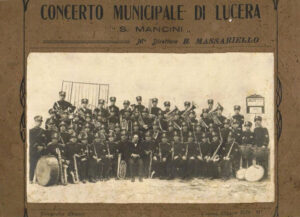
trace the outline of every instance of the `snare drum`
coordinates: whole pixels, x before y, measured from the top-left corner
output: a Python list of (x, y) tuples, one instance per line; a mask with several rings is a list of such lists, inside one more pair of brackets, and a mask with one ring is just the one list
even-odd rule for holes
[(36, 172), (36, 177), (37, 183), (43, 186), (47, 186), (57, 184), (59, 179), (59, 164), (57, 158), (54, 156), (43, 156), (38, 160), (37, 164), (35, 174)]

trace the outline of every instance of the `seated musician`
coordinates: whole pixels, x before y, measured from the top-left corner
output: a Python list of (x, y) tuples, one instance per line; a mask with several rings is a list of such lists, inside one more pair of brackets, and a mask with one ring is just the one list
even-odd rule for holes
[(240, 156), (239, 151), (239, 145), (235, 141), (233, 134), (230, 132), (228, 135), (227, 139), (221, 148), (220, 153), (221, 162), (220, 163), (220, 175), (223, 179), (227, 179), (233, 177), (238, 169), (239, 169)]
[(219, 158), (218, 148), (220, 145), (220, 140), (219, 136), (217, 132), (212, 132), (212, 140), (210, 145), (211, 147), (209, 156), (208, 161), (207, 168), (208, 166), (208, 177), (213, 179), (218, 178), (219, 174), (218, 169), (220, 157)]
[(58, 141), (62, 139), (61, 138), (58, 132), (54, 132), (51, 137), (51, 143), (50, 141), (47, 145), (46, 152), (51, 155), (56, 156), (59, 162), (60, 166), (62, 170), (60, 173), (60, 178), (61, 184), (66, 185), (68, 180), (67, 175), (67, 170), (69, 162), (69, 161), (66, 160), (65, 149), (65, 144), (64, 144)]
[[(65, 154), (66, 160), (69, 165), (68, 170), (68, 177), (70, 177), (72, 182), (75, 183), (78, 181), (76, 178), (79, 178), (78, 173), (78, 168), (75, 167), (75, 160), (77, 164), (77, 159), (75, 159), (77, 155), (80, 147), (78, 145), (78, 140), (77, 135), (74, 131), (71, 135), (70, 133), (70, 140), (66, 143), (65, 150)], [(77, 177), (76, 176), (77, 174)]]
[(150, 158), (152, 158), (154, 153), (155, 145), (156, 144), (151, 134), (151, 131), (147, 131), (145, 135), (145, 140), (143, 141), (142, 142), (144, 153), (142, 157), (143, 158), (144, 166), (144, 176), (149, 178), (151, 177), (152, 169), (153, 168), (149, 168), (150, 166)]
[(106, 157), (108, 161), (107, 161), (108, 163), (105, 176), (109, 179), (110, 177), (114, 177), (116, 178), (118, 162), (118, 155), (120, 151), (119, 143), (117, 143), (115, 139), (116, 139), (115, 134), (113, 131), (110, 131), (108, 138), (107, 147), (107, 153)]
[(82, 183), (86, 183), (88, 176), (88, 159), (89, 155), (88, 146), (88, 135), (86, 132), (82, 131), (78, 136), (79, 141), (80, 141), (78, 145), (79, 147), (78, 162), (77, 160), (78, 165), (78, 169), (80, 180)]
[(197, 170), (196, 165), (197, 167), (197, 146), (194, 140), (193, 133), (191, 132), (189, 132), (187, 144), (187, 171), (186, 178), (188, 179), (192, 179), (190, 178), (196, 177)]
[[(180, 134), (176, 131), (174, 131), (173, 139), (172, 143), (173, 147), (172, 147), (174, 152), (173, 154), (172, 165), (171, 173), (172, 171), (171, 178), (178, 176), (180, 176), (182, 179), (185, 175), (185, 171), (187, 169), (185, 168), (186, 160), (185, 161), (181, 158), (184, 156), (185, 156), (185, 152), (186, 148), (185, 147), (186, 145), (180, 141)], [(177, 172), (178, 170), (178, 174)]]
[(139, 136), (135, 134), (133, 137), (132, 141), (129, 145), (129, 168), (130, 172), (131, 180), (133, 183), (135, 181), (135, 177), (138, 176), (139, 177), (139, 181), (142, 182), (143, 180), (143, 173), (144, 175), (143, 166), (143, 147), (139, 140)]

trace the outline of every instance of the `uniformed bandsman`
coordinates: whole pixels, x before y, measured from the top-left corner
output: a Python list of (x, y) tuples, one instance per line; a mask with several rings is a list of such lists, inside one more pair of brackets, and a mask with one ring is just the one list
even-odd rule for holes
[(212, 111), (213, 110), (214, 100), (213, 99), (209, 99), (207, 100), (208, 106), (208, 112)]
[(194, 140), (193, 133), (189, 131), (187, 143), (187, 151), (186, 149), (187, 155), (187, 171), (186, 178), (190, 179), (196, 176), (197, 170), (196, 165), (197, 167), (197, 149), (198, 149), (197, 145)]
[(136, 133), (133, 137), (132, 141), (129, 145), (129, 169), (131, 177), (131, 181), (133, 182), (135, 181), (135, 177), (137, 176), (139, 177), (139, 181), (142, 182), (143, 180), (144, 171), (143, 170), (143, 157), (144, 153), (143, 146), (139, 140), (139, 137)]
[(153, 98), (152, 101), (152, 105), (151, 109), (150, 114), (157, 116), (158, 116), (158, 112), (162, 110), (157, 106), (158, 104), (158, 99), (157, 98)]
[(252, 124), (250, 121), (246, 121), (244, 125), (245, 129), (242, 133), (242, 144), (243, 150), (241, 150), (242, 158), (242, 166), (245, 168), (252, 165), (252, 152), (251, 150), (254, 144), (254, 134), (251, 130)]
[(267, 177), (268, 173), (268, 160), (269, 156), (268, 152), (269, 138), (269, 134), (268, 129), (262, 126), (262, 117), (260, 116), (256, 116), (254, 119), (255, 124), (254, 133), (254, 145), (261, 148), (261, 152), (263, 152), (263, 154), (260, 154), (259, 157), (256, 158), (256, 162), (262, 166), (263, 166), (266, 172), (265, 173), (265, 177)]
[(59, 100), (54, 103), (53, 108), (56, 113), (57, 111), (57, 114), (61, 114), (59, 113), (63, 111), (73, 112), (75, 110), (75, 106), (74, 106), (69, 102), (65, 100), (66, 94), (66, 92), (64, 91), (60, 91), (59, 94)]
[(47, 139), (46, 137), (45, 130), (41, 128), (43, 121), (42, 116), (38, 116), (40, 115), (34, 117), (35, 126), (31, 129), (29, 131), (29, 145), (30, 165), (30, 180), (32, 183), (34, 176), (35, 170), (37, 162), (42, 155), (44, 154), (46, 146)]
[(171, 104), (170, 101), (165, 101), (164, 104), (164, 108), (163, 113), (164, 115), (171, 111), (170, 108)]
[(244, 116), (240, 114), (241, 106), (239, 105), (235, 105), (234, 108), (234, 115), (232, 117), (233, 120), (237, 120), (239, 125), (239, 128), (243, 128), (242, 127), (244, 123)]
[(139, 112), (142, 112), (144, 110), (145, 106), (143, 105), (142, 104), (142, 97), (141, 96), (137, 96), (136, 99), (137, 103), (136, 108)]

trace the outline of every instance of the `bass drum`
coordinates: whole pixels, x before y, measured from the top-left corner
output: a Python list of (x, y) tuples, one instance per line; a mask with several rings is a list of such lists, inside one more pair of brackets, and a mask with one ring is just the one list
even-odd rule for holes
[(244, 180), (245, 179), (245, 175), (247, 170), (248, 169), (243, 168), (239, 169), (236, 173), (236, 178), (239, 180)]
[(37, 183), (43, 186), (48, 186), (53, 185), (58, 183), (59, 177), (59, 164), (57, 158), (53, 156), (43, 156), (38, 160), (36, 168), (36, 179)]
[(263, 178), (264, 174), (264, 172), (265, 172), (263, 167), (259, 165), (254, 165), (250, 166), (246, 171), (245, 174), (245, 178), (247, 181), (254, 182), (259, 181)]

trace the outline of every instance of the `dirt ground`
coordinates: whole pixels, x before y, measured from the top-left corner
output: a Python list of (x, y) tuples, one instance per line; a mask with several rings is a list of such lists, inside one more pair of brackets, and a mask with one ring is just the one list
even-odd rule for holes
[(142, 183), (137, 180), (133, 183), (129, 180), (116, 180), (112, 179), (106, 182), (70, 184), (66, 186), (58, 185), (46, 187), (41, 186), (37, 184), (29, 184), (27, 187), (27, 196), (28, 202), (43, 202), (48, 203), (54, 202), (77, 203), (235, 203), (264, 202), (270, 202), (274, 200), (274, 184), (269, 180), (258, 182), (254, 182), (240, 181), (236, 179), (224, 180), (195, 179), (186, 181), (178, 179), (172, 180), (144, 179)]

